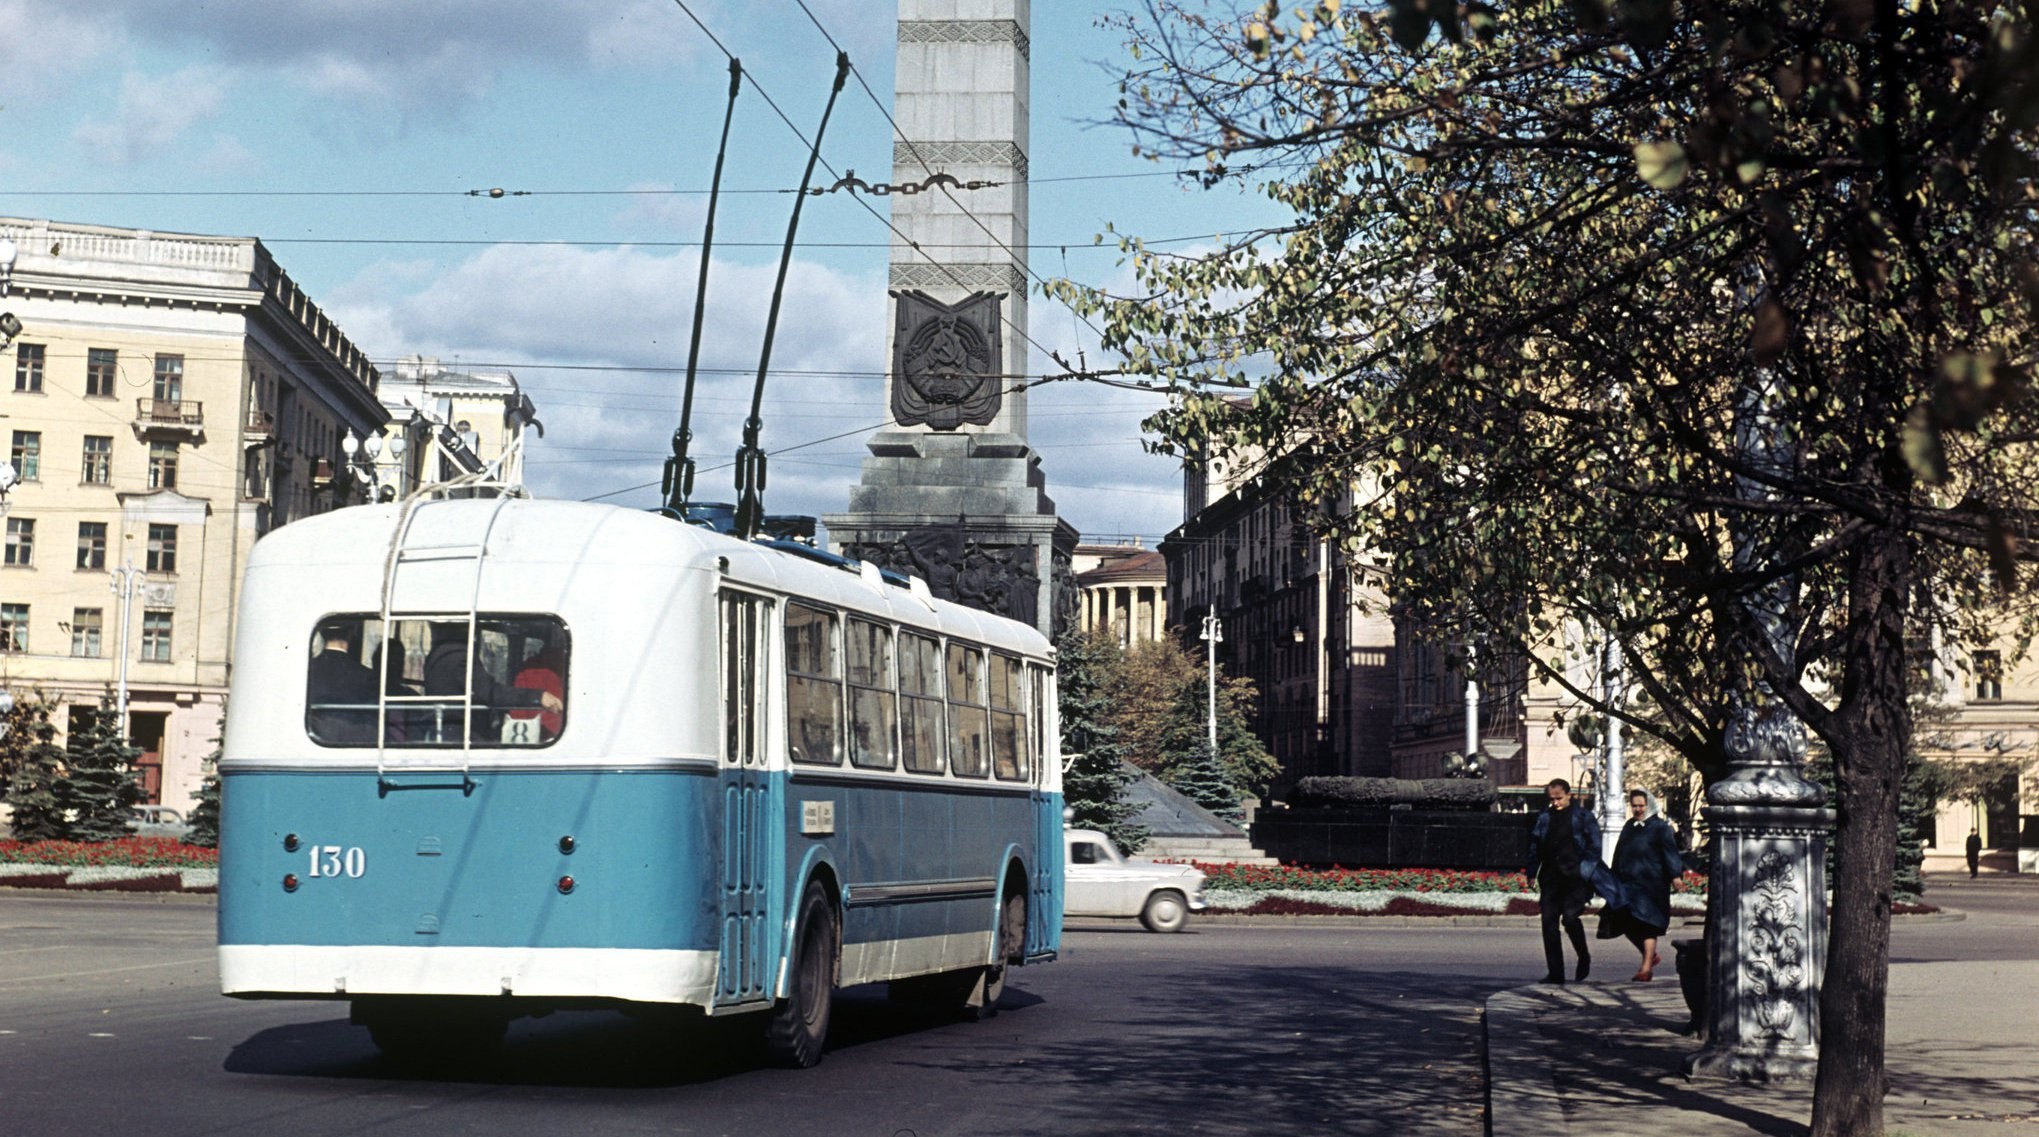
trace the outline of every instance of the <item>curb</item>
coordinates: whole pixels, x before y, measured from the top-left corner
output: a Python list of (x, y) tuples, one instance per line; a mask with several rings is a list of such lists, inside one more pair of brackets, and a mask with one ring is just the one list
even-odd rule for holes
[(1555, 1004), (1553, 996), (1532, 987), (1505, 990), (1488, 997), (1482, 1019), (1486, 1044), (1489, 1132), (1510, 1137), (1570, 1137), (1552, 1068), (1551, 1043), (1538, 1026), (1537, 1019)]

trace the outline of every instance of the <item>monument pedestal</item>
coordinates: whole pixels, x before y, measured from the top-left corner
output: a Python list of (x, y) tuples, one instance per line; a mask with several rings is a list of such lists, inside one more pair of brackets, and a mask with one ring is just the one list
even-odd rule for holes
[(1021, 620), (1052, 637), (1066, 620), (1076, 592), (1068, 580), (1077, 531), (1055, 515), (1036, 454), (1016, 435), (990, 432), (930, 433), (881, 432), (869, 440), (861, 481), (851, 491), (848, 511), (823, 517), (836, 552), (925, 579), (935, 596)]

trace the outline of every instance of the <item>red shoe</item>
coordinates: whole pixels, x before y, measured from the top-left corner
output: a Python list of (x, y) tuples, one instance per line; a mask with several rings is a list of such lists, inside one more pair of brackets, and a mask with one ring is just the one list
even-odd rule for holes
[(1651, 982), (1653, 979), (1653, 974), (1651, 970), (1647, 968), (1639, 971), (1631, 977), (1631, 982)]

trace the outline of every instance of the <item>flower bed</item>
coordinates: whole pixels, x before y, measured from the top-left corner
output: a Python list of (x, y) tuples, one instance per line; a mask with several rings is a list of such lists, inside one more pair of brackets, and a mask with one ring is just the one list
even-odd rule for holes
[[(1270, 866), (1191, 862), (1206, 875), (1206, 891), (1248, 893), (1330, 893), (1479, 894), (1534, 897), (1536, 888), (1519, 873), (1433, 869), (1313, 869), (1290, 865)], [(1673, 883), (1672, 894), (1703, 897), (1706, 890), (1705, 877), (1689, 872)]]
[(217, 868), (218, 849), (190, 845), (165, 837), (129, 837), (109, 842), (91, 843), (67, 841), (24, 842), (15, 840), (0, 841), (0, 864), (23, 864), (86, 867), (173, 868)]

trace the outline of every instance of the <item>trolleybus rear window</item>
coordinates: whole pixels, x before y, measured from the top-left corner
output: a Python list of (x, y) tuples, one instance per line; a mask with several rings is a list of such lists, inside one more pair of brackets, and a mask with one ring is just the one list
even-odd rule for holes
[(345, 614), (323, 618), (313, 631), (307, 680), (306, 729), (313, 742), (330, 747), (436, 748), (440, 747), (517, 748), (549, 746), (564, 729), (569, 646), (566, 628), (557, 617), (483, 613), (470, 621), (465, 613), (444, 617), (399, 617), (385, 625), (380, 616)]

